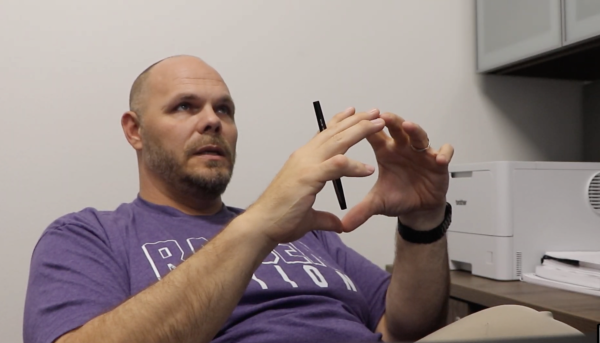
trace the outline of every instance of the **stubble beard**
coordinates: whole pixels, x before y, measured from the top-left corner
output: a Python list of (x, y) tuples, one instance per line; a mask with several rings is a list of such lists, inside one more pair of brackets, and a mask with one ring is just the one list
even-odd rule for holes
[[(143, 137), (145, 159), (149, 168), (180, 193), (199, 199), (206, 200), (213, 200), (221, 196), (225, 191), (232, 177), (235, 158), (235, 154), (221, 137), (207, 136), (186, 149), (184, 153), (184, 160), (181, 162), (171, 153), (164, 149), (156, 140), (151, 137)], [(206, 161), (202, 170), (190, 171), (186, 170), (185, 166), (189, 160), (199, 148), (208, 144), (214, 144), (219, 146), (225, 151), (227, 160), (229, 161), (228, 166), (224, 166), (224, 161), (218, 160), (212, 160)]]

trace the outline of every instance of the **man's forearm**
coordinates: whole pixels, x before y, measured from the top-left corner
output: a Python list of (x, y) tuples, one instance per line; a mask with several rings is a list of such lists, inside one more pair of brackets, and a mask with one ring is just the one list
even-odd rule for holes
[(162, 280), (131, 298), (111, 311), (93, 319), (81, 327), (61, 337), (56, 343), (85, 342), (101, 342), (105, 343), (122, 342), (132, 343), (171, 342), (209, 342), (223, 325), (241, 298), (255, 270), (277, 244), (257, 233), (256, 227), (260, 224), (248, 211), (235, 219), (218, 235), (205, 246), (171, 272)]
[(416, 340), (436, 330), (445, 324), (449, 291), (449, 272), (447, 252), (447, 241), (445, 237), (436, 242), (429, 244), (416, 244), (404, 241), (397, 233), (396, 256), (392, 276), (392, 280), (387, 292), (386, 305), (386, 322), (387, 330), (393, 340)]

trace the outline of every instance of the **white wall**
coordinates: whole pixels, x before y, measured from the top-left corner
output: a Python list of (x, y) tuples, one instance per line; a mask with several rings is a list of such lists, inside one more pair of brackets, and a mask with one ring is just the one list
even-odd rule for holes
[[(0, 335), (3, 342), (20, 342), (23, 304), (31, 251), (44, 228), (58, 216), (90, 206), (108, 210), (133, 199), (137, 191), (137, 175), (134, 152), (126, 143), (119, 125), (120, 114), (127, 108), (128, 87), (139, 72), (154, 61), (170, 55), (186, 53), (201, 56), (220, 71), (229, 85), (238, 106), (239, 157), (232, 183), (225, 197), (227, 204), (245, 207), (257, 197), (292, 151), (308, 141), (317, 130), (311, 102), (320, 99), (328, 118), (351, 104), (363, 111), (375, 106), (421, 123), (429, 132), (434, 146), (450, 141), (456, 148), (455, 163), (492, 160), (575, 160), (581, 158), (580, 85), (576, 83), (491, 77), (485, 79), (474, 74), (474, 14), (472, 0), (307, 1), (162, 1), (154, 0), (56, 1), (4, 0), (0, 6), (0, 224), (0, 276)], [(343, 236), (343, 240), (382, 267), (393, 260), (394, 219), (374, 218), (358, 231)], [(375, 178), (343, 181), (349, 206), (361, 200)], [(340, 214), (331, 184), (319, 196), (316, 207)], [(367, 143), (354, 147), (348, 154), (365, 162), (375, 163)]]

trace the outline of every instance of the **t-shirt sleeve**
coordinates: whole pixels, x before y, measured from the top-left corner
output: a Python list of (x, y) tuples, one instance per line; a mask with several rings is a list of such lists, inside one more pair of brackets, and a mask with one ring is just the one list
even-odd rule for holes
[(127, 272), (116, 260), (103, 231), (80, 223), (62, 223), (53, 223), (44, 233), (37, 244), (32, 257), (24, 314), (23, 338), (25, 343), (50, 343), (66, 333), (81, 326), (93, 318), (114, 308), (127, 299), (129, 291)]
[(391, 275), (343, 243), (338, 234), (331, 232), (319, 231), (315, 231), (323, 242), (330, 255), (334, 258), (336, 262), (351, 279), (356, 286), (365, 297), (369, 305), (369, 318), (367, 326), (371, 331), (375, 331), (377, 325), (385, 312), (385, 303), (387, 288), (390, 283)]

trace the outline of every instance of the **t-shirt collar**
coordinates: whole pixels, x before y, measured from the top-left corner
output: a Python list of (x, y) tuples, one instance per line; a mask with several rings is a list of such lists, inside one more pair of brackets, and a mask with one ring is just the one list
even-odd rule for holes
[(136, 198), (133, 202), (134, 205), (144, 210), (172, 217), (202, 218), (209, 219), (213, 219), (217, 220), (223, 217), (228, 217), (229, 212), (224, 203), (221, 209), (216, 213), (212, 215), (190, 215), (170, 206), (154, 204), (144, 199), (138, 194)]

